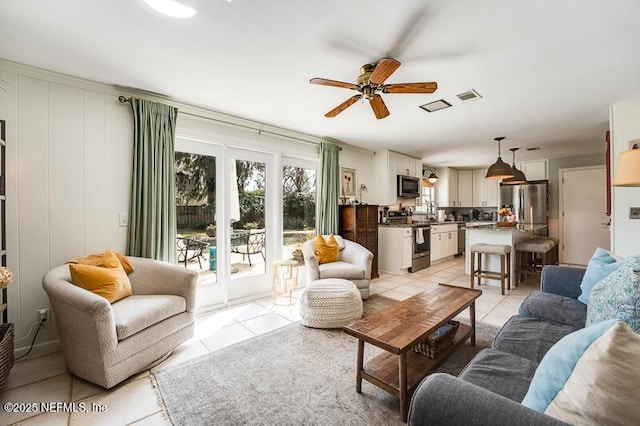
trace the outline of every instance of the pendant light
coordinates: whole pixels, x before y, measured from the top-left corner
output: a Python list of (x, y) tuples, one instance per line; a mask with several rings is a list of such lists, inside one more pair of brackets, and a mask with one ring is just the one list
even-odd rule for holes
[(501, 159), (500, 152), (500, 143), (506, 137), (498, 137), (493, 140), (498, 141), (498, 157), (496, 162), (489, 167), (487, 173), (485, 177), (488, 179), (503, 179), (513, 177), (513, 172), (511, 167)]
[[(423, 170), (423, 175), (422, 182), (424, 187), (432, 187), (439, 178), (432, 169), (427, 169)], [(426, 171), (432, 172), (428, 175), (428, 177), (424, 177), (424, 175)]]
[(526, 183), (527, 180), (524, 173), (520, 170), (516, 168), (515, 161), (515, 152), (520, 148), (511, 148), (510, 150), (513, 154), (513, 162), (512, 167), (513, 177), (504, 179), (502, 182), (504, 184), (515, 184)]

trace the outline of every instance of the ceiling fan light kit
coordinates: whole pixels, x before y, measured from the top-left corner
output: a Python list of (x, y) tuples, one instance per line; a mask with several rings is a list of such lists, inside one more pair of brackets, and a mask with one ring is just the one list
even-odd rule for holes
[(512, 167), (513, 177), (504, 179), (502, 182), (504, 184), (517, 184), (526, 183), (527, 179), (524, 173), (516, 167), (515, 162), (515, 152), (520, 148), (510, 148), (510, 151), (512, 151), (513, 157)]
[(498, 141), (498, 157), (496, 162), (489, 167), (487, 173), (485, 177), (488, 179), (504, 179), (513, 177), (513, 172), (511, 167), (501, 159), (500, 152), (500, 143), (506, 137), (498, 137), (493, 140)]
[(357, 78), (355, 84), (321, 78), (312, 78), (309, 82), (314, 84), (351, 89), (361, 93), (350, 98), (325, 114), (325, 117), (331, 118), (336, 116), (357, 101), (363, 98), (369, 100), (372, 109), (377, 119), (381, 119), (387, 117), (390, 113), (380, 94), (382, 93), (415, 94), (423, 93), (427, 94), (432, 93), (437, 89), (437, 83), (433, 82), (404, 83), (392, 84), (384, 84), (388, 77), (398, 69), (401, 63), (393, 58), (381, 58), (377, 63), (363, 65), (360, 70), (360, 74)]

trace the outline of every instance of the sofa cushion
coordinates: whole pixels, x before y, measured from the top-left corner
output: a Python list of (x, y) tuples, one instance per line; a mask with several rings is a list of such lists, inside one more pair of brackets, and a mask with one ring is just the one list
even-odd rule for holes
[(537, 363), (521, 357), (493, 349), (484, 349), (476, 355), (460, 374), (459, 378), (517, 402), (521, 401), (527, 392), (529, 385), (538, 365)]
[(567, 325), (552, 322), (538, 318), (525, 318), (517, 315), (510, 318), (505, 324), (494, 339), (492, 346), (495, 349), (528, 359), (536, 363), (538, 363), (552, 346), (563, 337), (577, 330), (578, 328)]
[(363, 280), (366, 272), (361, 268), (355, 265), (341, 261), (334, 262), (319, 265), (319, 279), (332, 278), (339, 278), (349, 280)]
[(536, 292), (531, 293), (523, 302), (519, 308), (519, 315), (523, 317), (544, 319), (552, 322), (569, 325), (576, 328), (584, 328), (587, 314), (587, 306), (581, 302), (571, 298), (550, 293), (540, 292)]
[(640, 418), (640, 394), (637, 389), (640, 378), (640, 364), (637, 359), (640, 352), (640, 338), (622, 321), (610, 320), (582, 329), (563, 338), (547, 353), (536, 371), (529, 390), (521, 404), (572, 424), (615, 425), (636, 424)]
[(618, 268), (621, 264), (616, 257), (606, 250), (601, 248), (597, 248), (588, 263), (581, 285), (581, 293), (578, 299), (581, 302), (588, 305), (590, 301), (590, 294), (594, 286), (603, 279)]
[(116, 302), (112, 306), (112, 310), (115, 322), (117, 337), (119, 341), (131, 336), (144, 329), (168, 318), (186, 311), (186, 301), (182, 296), (168, 295), (134, 295)]
[(591, 292), (590, 301), (587, 313), (587, 326), (592, 325), (605, 320), (616, 319), (626, 322), (636, 333), (640, 334), (640, 256), (631, 256), (620, 262), (621, 266), (596, 285)]

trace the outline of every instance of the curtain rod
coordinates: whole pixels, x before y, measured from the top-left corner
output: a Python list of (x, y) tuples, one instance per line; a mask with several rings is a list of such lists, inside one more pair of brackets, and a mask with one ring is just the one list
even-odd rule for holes
[[(319, 145), (319, 143), (309, 141), (304, 139), (282, 134), (275, 132), (267, 130), (260, 129), (253, 127), (245, 125), (234, 123), (228, 122), (223, 120), (202, 116), (197, 114), (182, 112), (180, 113), (183, 114), (195, 117), (202, 118), (217, 122), (224, 124), (243, 128), (255, 131), (257, 131), (259, 136), (262, 133), (272, 134), (273, 135), (291, 139), (314, 145)], [(120, 103), (130, 103), (130, 99), (122, 95), (119, 95), (118, 99)], [(342, 146), (338, 146), (339, 151), (343, 150)]]

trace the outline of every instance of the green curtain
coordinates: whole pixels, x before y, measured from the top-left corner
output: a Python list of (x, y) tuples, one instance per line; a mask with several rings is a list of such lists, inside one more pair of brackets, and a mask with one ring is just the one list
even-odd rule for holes
[(134, 121), (134, 148), (132, 186), (129, 216), (129, 228), (127, 254), (142, 257), (176, 263), (176, 219), (174, 141), (178, 109), (164, 104), (131, 97), (130, 102), (132, 108)]
[(339, 227), (338, 216), (338, 204), (340, 189), (339, 147), (333, 144), (322, 142), (320, 145), (320, 171), (318, 184), (319, 192), (319, 196), (316, 215), (317, 219), (317, 228), (319, 234), (338, 234)]

